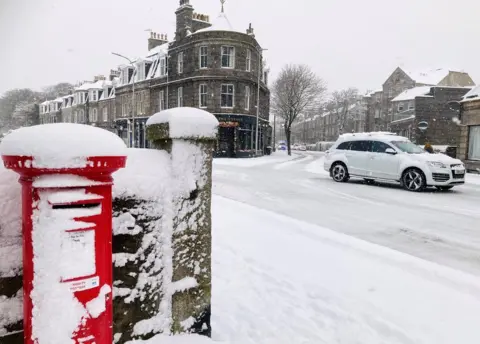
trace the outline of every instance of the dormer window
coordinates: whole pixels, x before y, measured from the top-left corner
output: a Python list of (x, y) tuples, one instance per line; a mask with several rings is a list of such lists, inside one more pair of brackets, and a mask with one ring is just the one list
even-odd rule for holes
[(98, 100), (98, 90), (94, 90), (90, 92), (90, 98), (91, 98), (90, 100), (94, 102)]
[(136, 64), (136, 75), (135, 80), (137, 81), (141, 81), (145, 79), (145, 63), (146, 62), (142, 61)]
[(165, 76), (166, 74), (166, 58), (164, 57), (162, 58), (160, 58), (160, 64), (159, 66), (160, 70), (159, 75), (161, 76)]

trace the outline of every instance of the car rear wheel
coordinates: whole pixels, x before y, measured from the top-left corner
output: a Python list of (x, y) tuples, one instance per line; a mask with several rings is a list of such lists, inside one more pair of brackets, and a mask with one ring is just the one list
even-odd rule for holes
[(347, 182), (349, 179), (348, 171), (346, 166), (342, 163), (336, 163), (332, 166), (331, 171), (331, 175), (334, 181), (339, 182)]
[(441, 191), (447, 191), (453, 188), (453, 186), (436, 186), (437, 189)]
[(417, 192), (423, 191), (426, 187), (426, 180), (424, 175), (423, 172), (416, 168), (410, 168), (403, 173), (402, 180), (403, 187), (408, 191)]

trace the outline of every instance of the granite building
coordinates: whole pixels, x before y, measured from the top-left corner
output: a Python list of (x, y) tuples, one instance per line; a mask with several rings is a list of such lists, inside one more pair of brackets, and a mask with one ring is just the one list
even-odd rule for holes
[(460, 133), (459, 140), (458, 157), (463, 160), (468, 171), (480, 173), (480, 86), (477, 86), (466, 94), (459, 103), (460, 105)]
[[(459, 101), (471, 88), (459, 87), (421, 86), (406, 90), (396, 97), (391, 101), (392, 105), (393, 121), (390, 122), (390, 130), (398, 134), (409, 138), (415, 143), (422, 145), (429, 143), (433, 145), (445, 145), (457, 147), (459, 143), (460, 129), (455, 120), (458, 116), (458, 112), (451, 108), (450, 102), (455, 101)], [(421, 122), (428, 127), (424, 130), (418, 129)]]
[(268, 87), (268, 73), (264, 65), (263, 50), (255, 37), (254, 30), (251, 25), (244, 31), (236, 31), (231, 25), (224, 10), (224, 0), (219, 16), (211, 22), (208, 15), (196, 13), (189, 0), (180, 0), (176, 14), (176, 30), (174, 40), (169, 40), (166, 34), (151, 33), (148, 42), (148, 51), (144, 57), (133, 59), (122, 56), (128, 62), (111, 71), (109, 80), (99, 75), (91, 82), (86, 82), (78, 86), (72, 95), (40, 104), (40, 116), (42, 123), (59, 122), (72, 122), (96, 125), (115, 132), (131, 147), (148, 147), (146, 136), (146, 120), (155, 113), (172, 107), (197, 107), (213, 113), (220, 122), (219, 134), (216, 155), (228, 157), (251, 157), (264, 154), (271, 141), (272, 131), (269, 122), (270, 94)]
[[(261, 155), (270, 143), (271, 131), (269, 124), (269, 105), (270, 95), (267, 85), (268, 76), (263, 67), (262, 49), (255, 38), (254, 31), (251, 25), (244, 33), (233, 29), (223, 9), (217, 18), (211, 24), (209, 16), (196, 13), (188, 0), (181, 0), (176, 13), (176, 29), (175, 38), (171, 43), (165, 34), (152, 33), (148, 42), (149, 52), (144, 58), (138, 59), (130, 64), (121, 66), (119, 82), (116, 88), (116, 107), (117, 111), (116, 124), (120, 136), (127, 140), (135, 129), (135, 146), (144, 147), (145, 122), (150, 115), (162, 110), (175, 107), (194, 107), (203, 109), (214, 114), (220, 122), (217, 156), (236, 157), (250, 157), (255, 155), (256, 148), (257, 112), (257, 103), (259, 103), (258, 122), (258, 151)], [(136, 121), (134, 129), (131, 122), (133, 106)]]
[(472, 87), (475, 85), (469, 74), (462, 71), (455, 71), (444, 68), (440, 68), (417, 71), (410, 71), (402, 67), (397, 67), (384, 83), (381, 92), (376, 92), (375, 96), (380, 98), (380, 111), (377, 118), (372, 119), (371, 116), (376, 113), (375, 110), (368, 112), (369, 117), (366, 123), (373, 123), (377, 130), (390, 130), (390, 124), (394, 119), (394, 107), (392, 100), (404, 92), (415, 87), (427, 86), (454, 87)]

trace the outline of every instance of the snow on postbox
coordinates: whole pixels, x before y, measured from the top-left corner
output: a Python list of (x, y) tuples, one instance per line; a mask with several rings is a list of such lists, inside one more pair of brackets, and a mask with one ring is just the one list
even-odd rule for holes
[(102, 129), (80, 124), (58, 123), (22, 128), (7, 135), (0, 144), (0, 149), (5, 167), (19, 173), (22, 186), (23, 238), (23, 255), (24, 335), (26, 344), (112, 344), (112, 173), (126, 165), (126, 148), (124, 143), (117, 135)]

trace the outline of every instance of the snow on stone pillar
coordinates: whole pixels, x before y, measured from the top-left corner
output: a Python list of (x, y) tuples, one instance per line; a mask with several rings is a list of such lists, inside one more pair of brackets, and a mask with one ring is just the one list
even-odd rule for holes
[(170, 290), (172, 319), (171, 328), (173, 333), (193, 332), (210, 336), (211, 274), (211, 231), (212, 227), (211, 216), (212, 162), (214, 147), (218, 132), (218, 121), (211, 113), (195, 108), (173, 108), (153, 115), (147, 122), (147, 135), (154, 148), (164, 150), (169, 153), (171, 161), (173, 208), (171, 240), (172, 250), (171, 282)]

